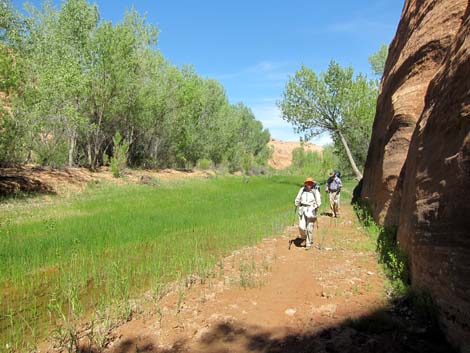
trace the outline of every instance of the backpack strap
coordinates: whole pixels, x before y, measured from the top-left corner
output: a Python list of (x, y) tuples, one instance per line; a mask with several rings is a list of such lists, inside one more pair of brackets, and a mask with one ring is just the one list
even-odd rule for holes
[(317, 197), (316, 199), (316, 194), (314, 189), (312, 189), (314, 198), (315, 200), (316, 206), (319, 207), (318, 204)]
[[(312, 190), (311, 190), (313, 194), (316, 205), (318, 208), (318, 202), (316, 196), (315, 190), (313, 187)], [(301, 199), (302, 197), (302, 196), (305, 191), (305, 187), (304, 187), (301, 194)]]

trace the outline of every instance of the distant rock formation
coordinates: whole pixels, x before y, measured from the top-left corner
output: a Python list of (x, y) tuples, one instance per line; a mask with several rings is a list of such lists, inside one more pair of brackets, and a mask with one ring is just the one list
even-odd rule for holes
[(398, 226), (398, 240), (410, 257), (413, 287), (429, 291), (439, 307), (441, 322), (450, 340), (463, 351), (470, 351), (470, 5), (468, 0), (406, 0), (397, 33), (391, 45), (379, 96), (371, 143), (364, 172), (363, 187), (361, 197), (369, 202), (375, 220), (386, 226)]
[[(275, 169), (279, 169), (278, 170), (286, 168), (290, 166), (292, 162), (292, 151), (297, 148), (301, 147), (301, 142), (285, 141), (270, 139), (269, 146), (273, 148), (273, 154), (271, 158), (268, 162), (269, 165)], [(303, 144), (305, 151), (314, 151), (319, 153), (323, 153), (323, 147), (308, 143)]]

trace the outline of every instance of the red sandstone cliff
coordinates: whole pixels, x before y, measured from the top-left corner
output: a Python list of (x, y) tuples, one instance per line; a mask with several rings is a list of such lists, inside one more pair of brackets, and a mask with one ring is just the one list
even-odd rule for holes
[(398, 224), (398, 206), (400, 196), (396, 186), (408, 151), (409, 143), (417, 122), (424, 109), (424, 99), (429, 83), (441, 66), (460, 25), (467, 1), (463, 0), (407, 0), (405, 4), (396, 35), (391, 44), (380, 91), (371, 142), (364, 172), (364, 183), (362, 196), (370, 201), (375, 219), (387, 225)]
[(456, 0), (407, 0), (396, 36), (391, 45), (378, 102), (371, 143), (364, 173), (362, 197), (368, 201), (375, 219), (381, 224), (398, 227), (398, 240), (410, 257), (413, 287), (429, 291), (438, 305), (441, 322), (450, 340), (463, 351), (470, 351), (470, 124), (470, 6), (468, 1)]

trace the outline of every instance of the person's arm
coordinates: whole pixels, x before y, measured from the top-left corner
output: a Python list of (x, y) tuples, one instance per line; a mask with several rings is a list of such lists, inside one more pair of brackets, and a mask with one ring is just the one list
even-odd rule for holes
[(296, 207), (300, 206), (301, 202), (301, 198), (303, 190), (303, 188), (301, 188), (298, 193), (296, 198), (295, 199), (295, 206), (298, 206)]
[(315, 196), (315, 200), (317, 205), (316, 208), (319, 208), (321, 205), (321, 194), (318, 190), (314, 190)]
[(342, 187), (342, 182), (340, 178), (338, 176), (337, 181), (338, 187), (338, 191), (340, 191)]

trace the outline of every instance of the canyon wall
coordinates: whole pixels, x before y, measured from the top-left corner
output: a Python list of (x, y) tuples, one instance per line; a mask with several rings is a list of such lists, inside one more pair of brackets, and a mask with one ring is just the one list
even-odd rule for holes
[(470, 351), (470, 35), (469, 2), (460, 0), (406, 0), (397, 33), (390, 47), (379, 96), (371, 143), (365, 168), (361, 198), (367, 201), (377, 222), (388, 227), (397, 227), (397, 239), (410, 258), (412, 284), (414, 288), (429, 291), (438, 306), (441, 323), (451, 342), (463, 351)]

